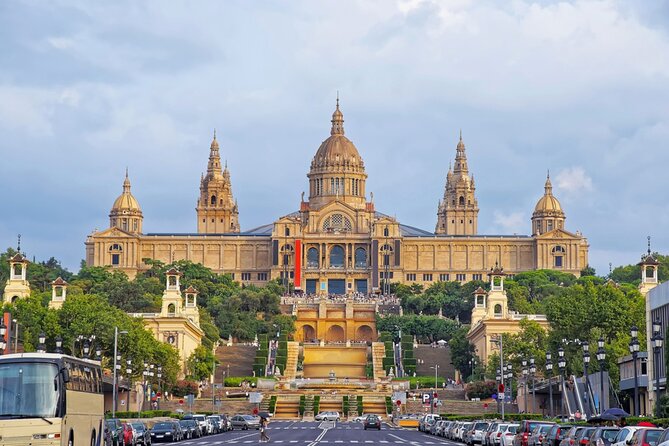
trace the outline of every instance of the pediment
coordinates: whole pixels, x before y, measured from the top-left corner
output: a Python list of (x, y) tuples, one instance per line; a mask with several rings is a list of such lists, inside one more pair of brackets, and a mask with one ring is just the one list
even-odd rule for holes
[(582, 237), (570, 232), (563, 229), (558, 228), (536, 236), (537, 240), (568, 239), (581, 239)]
[(101, 231), (92, 233), (90, 237), (101, 238), (111, 238), (128, 237), (137, 238), (137, 235), (128, 232), (118, 228), (112, 227)]

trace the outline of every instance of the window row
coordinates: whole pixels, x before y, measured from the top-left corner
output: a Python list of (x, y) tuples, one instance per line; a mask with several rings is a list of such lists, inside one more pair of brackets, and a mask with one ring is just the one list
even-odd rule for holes
[(327, 195), (347, 195), (362, 196), (364, 193), (361, 180), (359, 179), (348, 179), (341, 177), (327, 179), (319, 178), (313, 180), (312, 185), (312, 194), (316, 196)]

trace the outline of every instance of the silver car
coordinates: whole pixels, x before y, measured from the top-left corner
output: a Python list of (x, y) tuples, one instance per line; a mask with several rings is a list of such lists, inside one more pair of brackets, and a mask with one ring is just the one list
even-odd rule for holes
[(340, 420), (340, 416), (339, 412), (335, 411), (324, 411), (315, 416), (315, 420), (318, 421), (338, 421)]

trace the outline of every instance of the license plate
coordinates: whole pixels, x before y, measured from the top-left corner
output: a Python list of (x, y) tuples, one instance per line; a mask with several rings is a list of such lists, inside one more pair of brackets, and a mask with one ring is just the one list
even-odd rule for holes
[(163, 435), (156, 435), (157, 438), (162, 438), (165, 436)]

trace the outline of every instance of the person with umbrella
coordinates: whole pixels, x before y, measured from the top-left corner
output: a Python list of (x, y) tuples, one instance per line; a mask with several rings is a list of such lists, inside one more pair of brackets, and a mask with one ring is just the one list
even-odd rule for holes
[(269, 414), (268, 412), (261, 412), (257, 415), (260, 417), (260, 429), (259, 427), (260, 435), (260, 442), (268, 442), (270, 441), (270, 437), (268, 436), (266, 432), (268, 424)]

